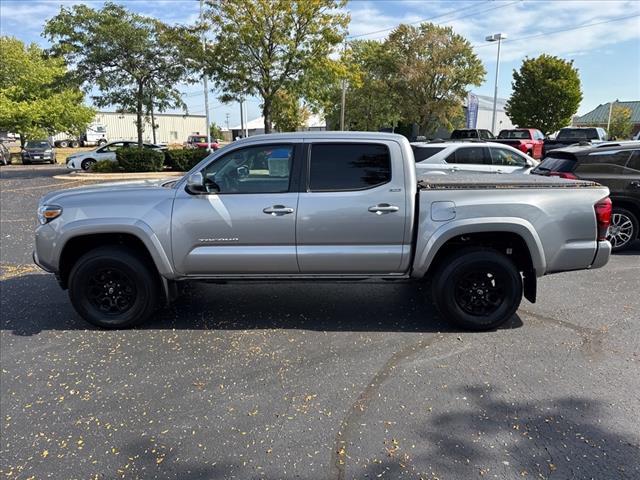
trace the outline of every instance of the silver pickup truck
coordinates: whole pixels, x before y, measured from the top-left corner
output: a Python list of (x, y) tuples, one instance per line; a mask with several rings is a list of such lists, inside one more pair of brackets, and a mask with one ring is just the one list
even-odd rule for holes
[(210, 155), (180, 180), (110, 184), (58, 191), (44, 196), (39, 203), (34, 261), (46, 271), (55, 273), (63, 289), (67, 287), (74, 309), (89, 322), (102, 327), (127, 327), (147, 319), (161, 302), (174, 299), (180, 282), (191, 280), (286, 280), (349, 279), (430, 280), (433, 300), (441, 315), (459, 326), (475, 330), (493, 329), (509, 319), (517, 309), (523, 296), (535, 302), (537, 278), (550, 273), (602, 267), (609, 260), (611, 245), (605, 240), (611, 209), (608, 189), (595, 183), (537, 176), (456, 174), (417, 177), (410, 142), (396, 134), (320, 132), (264, 135), (241, 140)]

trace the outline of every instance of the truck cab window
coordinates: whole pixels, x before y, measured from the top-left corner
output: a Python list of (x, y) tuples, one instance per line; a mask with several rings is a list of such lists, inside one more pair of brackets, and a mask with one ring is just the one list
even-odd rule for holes
[(322, 143), (312, 145), (309, 166), (309, 190), (314, 192), (329, 191), (361, 190), (375, 187), (387, 183), (391, 180), (391, 160), (389, 150), (385, 145), (377, 144), (336, 144)]
[(202, 172), (205, 184), (208, 185), (210, 191), (223, 194), (228, 193), (279, 193), (288, 191), (293, 155), (293, 145), (264, 145), (235, 150), (213, 161)]

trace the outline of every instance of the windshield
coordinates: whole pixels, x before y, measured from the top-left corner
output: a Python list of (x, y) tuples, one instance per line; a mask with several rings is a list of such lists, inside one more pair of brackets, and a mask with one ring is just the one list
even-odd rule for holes
[(27, 148), (36, 148), (40, 149), (42, 148), (47, 149), (45, 148), (50, 148), (50, 145), (48, 141), (44, 140), (34, 140), (32, 141), (28, 141), (25, 146)]
[(206, 143), (207, 141), (207, 137), (203, 136), (200, 136), (196, 137), (192, 137), (192, 142), (201, 143)]
[(451, 139), (473, 138), (478, 138), (478, 134), (477, 130), (454, 130), (451, 135)]
[(530, 134), (528, 130), (504, 130), (499, 133), (497, 139), (530, 139)]
[(582, 139), (587, 140), (594, 139), (598, 139), (598, 135), (596, 129), (592, 128), (564, 128), (566, 129), (561, 129), (556, 138), (556, 139), (560, 140), (567, 139)]

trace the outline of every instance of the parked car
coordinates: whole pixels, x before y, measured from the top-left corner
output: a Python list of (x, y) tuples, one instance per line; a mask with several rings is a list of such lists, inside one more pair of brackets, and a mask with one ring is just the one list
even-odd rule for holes
[[(76, 153), (68, 156), (66, 160), (67, 168), (75, 170), (82, 170), (86, 171), (90, 169), (92, 165), (101, 160), (105, 160), (116, 161), (116, 151), (121, 148), (136, 148), (138, 144), (136, 141), (114, 141), (93, 150)], [(144, 143), (144, 148), (160, 150), (167, 149), (163, 147), (153, 144)]]
[(536, 279), (546, 274), (604, 266), (610, 257), (611, 244), (605, 239), (611, 207), (607, 188), (591, 182), (527, 175), (445, 175), (417, 178), (413, 153), (407, 138), (396, 134), (361, 132), (300, 132), (254, 136), (238, 141), (204, 159), (180, 180), (101, 185), (51, 192), (39, 200), (34, 259), (44, 270), (55, 273), (63, 288), (68, 288), (72, 305), (83, 318), (104, 328), (128, 327), (150, 317), (163, 297), (173, 299), (180, 282), (261, 279), (277, 280), (359, 279), (432, 280), (432, 297), (443, 318), (472, 330), (493, 329), (510, 319), (524, 297), (536, 301)]
[(477, 139), (483, 139), (488, 140), (495, 139), (495, 137), (491, 131), (484, 129), (454, 129), (451, 134), (450, 139), (454, 140)]
[(9, 165), (11, 162), (11, 154), (9, 150), (5, 144), (1, 142), (0, 143), (0, 164), (3, 165)]
[(555, 176), (571, 179), (582, 179), (595, 181), (609, 188), (613, 207), (611, 224), (607, 237), (613, 247), (613, 251), (618, 252), (630, 247), (635, 239), (639, 238), (640, 204), (640, 142), (630, 141), (615, 143), (606, 143), (590, 146), (573, 146), (554, 150), (531, 172), (538, 175)]
[(538, 159), (542, 158), (542, 153), (544, 141), (544, 136), (540, 130), (527, 128), (520, 128), (516, 129), (509, 129), (501, 130), (497, 138), (494, 142), (505, 144), (515, 148), (525, 153), (534, 159)]
[(411, 144), (416, 162), (416, 167), (419, 173), (424, 173), (428, 171), (441, 171), (445, 172), (468, 171), (484, 173), (527, 173), (539, 163), (520, 151), (512, 147), (492, 142), (415, 142)]
[(211, 139), (211, 143), (207, 143), (207, 135), (190, 135), (184, 145), (186, 149), (187, 148), (195, 149), (199, 148), (202, 149), (206, 149), (210, 147), (212, 150), (216, 150), (220, 148), (220, 144), (218, 140), (214, 138)]
[(543, 159), (552, 150), (570, 145), (581, 143), (600, 143), (608, 140), (607, 132), (603, 128), (597, 127), (567, 127), (559, 130), (554, 139), (548, 138), (543, 141)]
[(26, 165), (36, 162), (41, 163), (49, 163), (54, 164), (56, 161), (56, 154), (52, 144), (47, 139), (39, 139), (35, 140), (28, 140), (22, 149), (21, 152), (22, 163)]

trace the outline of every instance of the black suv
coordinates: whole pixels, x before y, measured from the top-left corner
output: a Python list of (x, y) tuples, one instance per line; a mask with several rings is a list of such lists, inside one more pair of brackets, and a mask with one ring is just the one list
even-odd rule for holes
[(531, 173), (573, 179), (583, 179), (597, 182), (609, 188), (613, 209), (608, 236), (614, 251), (620, 251), (629, 247), (638, 236), (640, 215), (640, 142), (631, 141), (616, 143), (611, 142), (588, 146), (572, 146), (552, 150), (549, 154)]
[(450, 138), (452, 140), (482, 139), (487, 140), (495, 139), (495, 137), (491, 131), (484, 129), (457, 129), (452, 131)]

